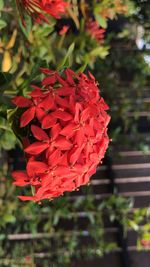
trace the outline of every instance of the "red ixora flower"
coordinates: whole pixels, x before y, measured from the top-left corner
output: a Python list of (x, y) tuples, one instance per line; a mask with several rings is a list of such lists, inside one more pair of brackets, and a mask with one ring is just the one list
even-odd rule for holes
[(71, 69), (66, 69), (61, 75), (57, 72), (42, 68), (41, 71), (46, 76), (42, 81), (40, 87), (32, 85), (33, 91), (29, 94), (30, 98), (18, 96), (13, 99), (13, 103), (24, 110), (20, 118), (20, 127), (28, 126), (30, 137), (26, 139), (24, 150), (27, 155), (27, 164), (26, 171), (16, 171), (11, 174), (15, 180), (14, 185), (23, 187), (31, 185), (35, 192), (33, 196), (18, 196), (22, 200), (27, 200), (40, 201), (43, 199), (52, 199), (61, 195), (67, 191), (72, 191), (83, 185), (89, 183), (89, 179), (96, 171), (97, 166), (104, 156), (109, 143), (109, 139), (107, 133), (107, 127), (111, 117), (105, 111), (109, 109), (103, 98), (99, 96), (99, 91), (98, 84), (90, 72), (88, 76), (82, 73), (76, 74)]
[(62, 0), (16, 0), (17, 5), (23, 24), (25, 24), (24, 16), (26, 14), (30, 15), (34, 22), (39, 23), (42, 21), (48, 22), (47, 17), (45, 16), (46, 14), (50, 15), (55, 18), (58, 19), (61, 17), (59, 16), (65, 13), (66, 6), (69, 4)]
[(91, 19), (86, 23), (86, 31), (91, 37), (92, 38), (96, 40), (97, 42), (102, 43), (104, 39), (105, 29), (99, 27), (99, 24), (95, 21)]

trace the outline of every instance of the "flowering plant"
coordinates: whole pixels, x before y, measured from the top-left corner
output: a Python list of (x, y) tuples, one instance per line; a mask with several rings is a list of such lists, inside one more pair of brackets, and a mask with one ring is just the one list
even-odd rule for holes
[(61, 195), (66, 191), (72, 191), (76, 189), (80, 186), (89, 183), (90, 176), (96, 172), (96, 167), (102, 159), (108, 146), (109, 140), (107, 133), (107, 126), (111, 117), (105, 112), (108, 108), (102, 97), (99, 96), (98, 85), (91, 73), (87, 76), (82, 73), (76, 74), (70, 69), (66, 69), (61, 76), (58, 72), (43, 68), (40, 71), (47, 76), (42, 80), (41, 87), (32, 85), (33, 90), (30, 94), (31, 99), (20, 96), (14, 98), (12, 102), (22, 109), (26, 108), (20, 118), (20, 127), (28, 127), (28, 136), (23, 140), (24, 150), (27, 155), (27, 163), (26, 172), (18, 171), (13, 172), (13, 176), (15, 180), (14, 185), (21, 186), (31, 185), (34, 189), (34, 196), (18, 196), (23, 200), (30, 200), (39, 201), (47, 198), (52, 199)]

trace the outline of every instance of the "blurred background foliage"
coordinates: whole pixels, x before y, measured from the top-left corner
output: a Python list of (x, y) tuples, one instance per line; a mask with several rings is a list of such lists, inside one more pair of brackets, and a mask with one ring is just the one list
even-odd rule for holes
[[(142, 246), (140, 240), (144, 238), (150, 239), (148, 232), (150, 226), (148, 222), (149, 216), (149, 208), (133, 210), (134, 200), (113, 195), (100, 203), (98, 207), (95, 206), (90, 187), (82, 188), (87, 194), (86, 200), (79, 198), (73, 202), (69, 201), (67, 196), (39, 205), (32, 203), (23, 203), (16, 199), (17, 189), (11, 185), (12, 181), (10, 175), (11, 169), (7, 162), (8, 156), (7, 151), (19, 144), (8, 121), (12, 113), (12, 107), (11, 98), (15, 95), (26, 95), (31, 89), (30, 85), (32, 81), (37, 81), (40, 77), (38, 73), (39, 67), (48, 67), (59, 70), (63, 68), (70, 67), (76, 71), (91, 71), (99, 82), (102, 94), (111, 108), (110, 113), (112, 117), (110, 129), (110, 135), (114, 142), (120, 142), (121, 133), (133, 132), (138, 135), (137, 123), (139, 112), (145, 110), (150, 111), (150, 106), (142, 101), (142, 88), (146, 88), (150, 80), (150, 52), (149, 16), (148, 11), (149, 1), (131, 0), (104, 0), (100, 1), (70, 0), (71, 8), (61, 20), (50, 19), (49, 24), (34, 25), (29, 17), (26, 18), (26, 29), (22, 26), (14, 1), (6, 1), (0, 0), (0, 86), (1, 90), (0, 105), (0, 151), (1, 155), (0, 184), (0, 259), (0, 266), (17, 266), (17, 259), (21, 260), (20, 264), (27, 264), (24, 266), (34, 266), (34, 246), (37, 252), (43, 247), (48, 249), (47, 253), (52, 261), (66, 267), (72, 258), (101, 256), (115, 248), (117, 244), (104, 242), (104, 210), (107, 214), (111, 222), (117, 220), (121, 221), (125, 234), (129, 226), (139, 233), (138, 246)], [(11, 234), (26, 233), (36, 234), (41, 232), (47, 237), (52, 236), (52, 242), (48, 239), (30, 240), (29, 244), (14, 242), (13, 249), (6, 240)], [(93, 37), (87, 29), (87, 23), (90, 19), (95, 20), (99, 26), (105, 30), (104, 39), (100, 43)], [(86, 212), (88, 223), (88, 231), (82, 231), (77, 228), (78, 210)], [(59, 227), (60, 221), (66, 218), (71, 219), (74, 230), (67, 233)], [(93, 238), (94, 242), (79, 250), (79, 235), (83, 236), (88, 234)], [(148, 150), (142, 139), (135, 147), (143, 150)], [(66, 25), (70, 28), (65, 34), (60, 35), (61, 28)], [(44, 260), (42, 266), (50, 266)], [(114, 152), (112, 146), (108, 153)], [(130, 140), (124, 141), (130, 144)]]

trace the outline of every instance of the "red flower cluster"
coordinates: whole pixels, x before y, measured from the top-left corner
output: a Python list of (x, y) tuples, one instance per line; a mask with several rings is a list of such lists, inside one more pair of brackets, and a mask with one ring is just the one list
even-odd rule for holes
[(86, 23), (86, 30), (89, 35), (98, 42), (101, 43), (103, 42), (104, 38), (105, 29), (99, 27), (98, 23), (95, 21), (91, 19)]
[(28, 200), (39, 201), (43, 199), (52, 199), (61, 195), (66, 191), (72, 191), (76, 189), (80, 186), (88, 183), (91, 175), (96, 172), (96, 168), (103, 157), (108, 146), (109, 140), (107, 133), (107, 126), (110, 120), (110, 116), (105, 112), (109, 108), (104, 101), (99, 95), (99, 91), (97, 83), (90, 72), (88, 77), (84, 73), (76, 74), (71, 69), (66, 69), (61, 76), (56, 72), (42, 68), (41, 70), (46, 76), (42, 81), (42, 87), (32, 86), (34, 90), (30, 93), (30, 99), (20, 96), (15, 97), (12, 102), (20, 108), (26, 108), (20, 119), (20, 127), (24, 127), (28, 125), (29, 131), (29, 138), (27, 138), (24, 151), (27, 153), (28, 159), (26, 172), (20, 171), (16, 171), (12, 174), (15, 180), (14, 185), (21, 186), (31, 185), (35, 192), (34, 196), (18, 196), (22, 200)]
[(20, 13), (21, 18), (24, 24), (24, 17), (25, 13), (26, 13), (31, 16), (31, 17), (35, 22), (39, 23), (42, 21), (48, 22), (47, 18), (46, 18), (45, 14), (48, 14), (57, 19), (59, 19), (61, 14), (63, 14), (65, 13), (65, 9), (68, 4), (62, 0), (16, 0), (17, 5)]

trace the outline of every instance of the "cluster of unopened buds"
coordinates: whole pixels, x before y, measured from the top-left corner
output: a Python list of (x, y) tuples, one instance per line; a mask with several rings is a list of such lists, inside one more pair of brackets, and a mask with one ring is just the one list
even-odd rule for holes
[(88, 22), (87, 20), (86, 27), (86, 32), (90, 35), (92, 39), (94, 39), (99, 43), (103, 43), (104, 39), (105, 29), (101, 28), (97, 22), (97, 21), (91, 19), (90, 18)]
[(12, 175), (15, 180), (14, 184), (18, 186), (31, 186), (34, 192), (33, 196), (18, 196), (22, 200), (28, 200), (39, 201), (43, 199), (52, 199), (61, 195), (67, 191), (74, 191), (82, 185), (88, 184), (91, 176), (96, 172), (96, 168), (103, 158), (109, 143), (109, 139), (107, 133), (107, 127), (111, 117), (105, 112), (108, 108), (104, 100), (99, 94), (98, 84), (91, 73), (86, 75), (82, 73), (76, 74), (70, 69), (66, 69), (61, 75), (57, 72), (42, 68), (41, 72), (45, 74), (45, 77), (42, 81), (40, 86), (31, 85), (33, 89), (28, 98), (22, 96), (18, 96), (13, 99), (13, 103), (18, 107), (22, 109), (22, 114), (20, 118), (20, 127), (28, 127), (28, 135), (23, 144), (27, 159), (26, 171), (14, 171)]

